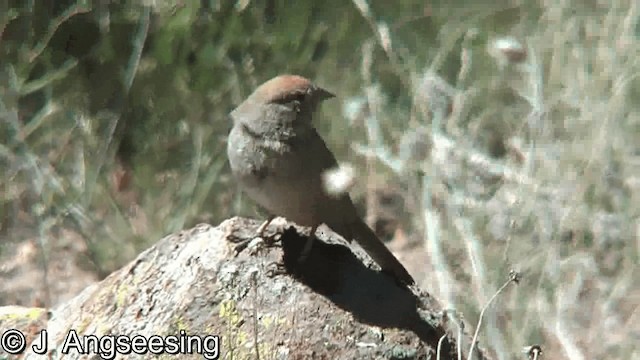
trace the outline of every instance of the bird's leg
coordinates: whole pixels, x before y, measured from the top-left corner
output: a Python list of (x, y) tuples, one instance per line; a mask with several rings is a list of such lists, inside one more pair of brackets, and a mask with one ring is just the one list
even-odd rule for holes
[(256, 232), (256, 236), (252, 238), (245, 239), (238, 243), (234, 248), (236, 256), (249, 246), (249, 244), (257, 238), (260, 238), (264, 240), (264, 233), (270, 223), (275, 219), (275, 215), (270, 215), (259, 227)]
[(261, 224), (257, 231), (257, 237), (263, 238), (264, 240), (264, 232), (267, 228), (270, 223), (275, 219), (275, 216), (270, 214), (266, 221)]
[(301, 263), (305, 262), (309, 255), (314, 242), (316, 240), (316, 236), (315, 234), (318, 227), (318, 225), (312, 227), (311, 231), (308, 238), (305, 243), (305, 245), (298, 259), (298, 262)]

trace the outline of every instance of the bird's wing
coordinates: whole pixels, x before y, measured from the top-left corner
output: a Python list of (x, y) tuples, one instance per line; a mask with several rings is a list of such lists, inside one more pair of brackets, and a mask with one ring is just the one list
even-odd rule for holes
[[(348, 193), (345, 193), (339, 196), (332, 196), (327, 193), (323, 181), (322, 174), (313, 180), (314, 184), (312, 186), (317, 187), (321, 187), (321, 190), (316, 192), (318, 195), (317, 203), (324, 209), (322, 212), (326, 217), (324, 222), (335, 231), (340, 233), (346, 237), (350, 237), (343, 229), (343, 225), (359, 219), (356, 209)], [(314, 135), (308, 144), (309, 150), (315, 152), (313, 164), (306, 165), (315, 167), (314, 173), (323, 174), (328, 170), (338, 167), (338, 161), (314, 128)]]

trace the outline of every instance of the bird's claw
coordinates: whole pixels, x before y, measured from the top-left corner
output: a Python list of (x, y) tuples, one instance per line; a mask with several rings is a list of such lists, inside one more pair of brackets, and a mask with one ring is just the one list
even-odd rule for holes
[(272, 278), (279, 275), (283, 275), (287, 273), (285, 265), (282, 263), (274, 262), (269, 264), (267, 269), (266, 274), (268, 277)]
[(236, 243), (234, 250), (235, 256), (237, 256), (247, 248), (252, 256), (262, 249), (274, 246), (279, 240), (278, 234), (274, 234), (269, 236), (258, 236), (251, 238), (242, 240)]

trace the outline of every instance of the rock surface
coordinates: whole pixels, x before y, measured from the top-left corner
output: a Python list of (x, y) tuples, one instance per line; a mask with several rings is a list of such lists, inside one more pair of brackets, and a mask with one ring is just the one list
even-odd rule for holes
[[(242, 218), (232, 218), (215, 227), (205, 224), (165, 237), (126, 266), (86, 289), (77, 297), (52, 309), (5, 307), (0, 313), (0, 329), (16, 329), (27, 335), (25, 360), (45, 358), (33, 352), (31, 345), (38, 342), (40, 329), (47, 329), (48, 357), (55, 359), (97, 358), (94, 352), (84, 355), (71, 346), (69, 354), (63, 354), (73, 329), (81, 341), (84, 335), (144, 336), (147, 340), (152, 335), (180, 337), (180, 333), (192, 336), (220, 335), (219, 358), (250, 359), (419, 359), (434, 358), (438, 341), (446, 334), (455, 334), (437, 301), (417, 288), (410, 289), (398, 284), (391, 278), (364, 264), (364, 251), (354, 246), (352, 250), (333, 233), (323, 232), (304, 263), (297, 261), (306, 239), (301, 230), (289, 225), (285, 230), (272, 226), (265, 232), (265, 241), (252, 240), (260, 223)], [(440, 359), (456, 359), (455, 342), (450, 335), (442, 341)], [(166, 355), (145, 354), (119, 355), (115, 358), (170, 358)], [(237, 242), (251, 241), (248, 247), (236, 255)], [(104, 341), (102, 357), (108, 358), (110, 354)], [(194, 354), (179, 358), (204, 358), (201, 354)]]

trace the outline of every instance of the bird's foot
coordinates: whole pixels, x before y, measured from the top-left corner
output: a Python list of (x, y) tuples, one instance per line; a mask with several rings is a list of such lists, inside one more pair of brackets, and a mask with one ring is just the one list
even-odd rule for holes
[(272, 246), (277, 240), (277, 234), (273, 234), (269, 236), (265, 236), (265, 232), (269, 225), (275, 217), (271, 216), (259, 226), (256, 232), (256, 236), (252, 238), (244, 239), (237, 242), (234, 248), (235, 257), (237, 256), (242, 252), (247, 249), (249, 250), (252, 255), (256, 253), (261, 249), (262, 249), (266, 246)]
[(268, 265), (268, 270), (267, 268), (266, 275), (271, 278), (272, 278), (276, 276), (283, 275), (287, 274), (286, 268), (284, 264), (282, 263), (277, 262), (273, 262)]
[(257, 232), (257, 236), (261, 238), (264, 238), (264, 234), (266, 230), (270, 224), (275, 218), (275, 216), (271, 216), (273, 215), (269, 216), (267, 220), (266, 220), (258, 227)]
[(250, 254), (255, 254), (264, 244), (264, 240), (259, 237), (254, 237), (256, 238), (246, 239), (239, 242), (235, 245), (234, 250), (235, 256), (237, 256), (246, 249), (250, 250)]

